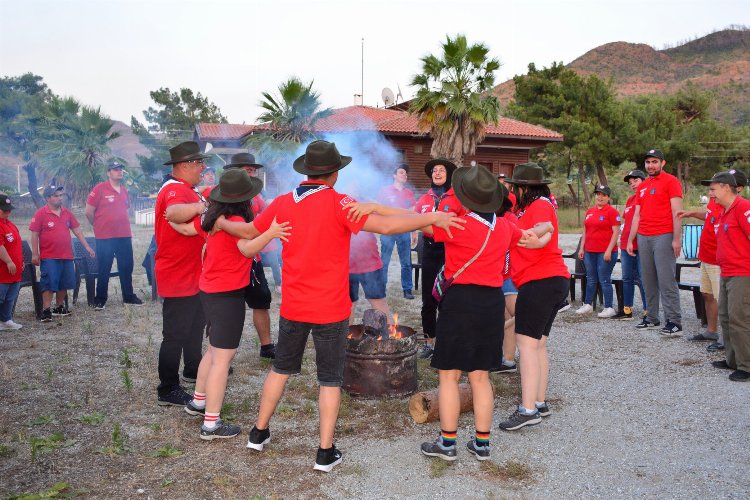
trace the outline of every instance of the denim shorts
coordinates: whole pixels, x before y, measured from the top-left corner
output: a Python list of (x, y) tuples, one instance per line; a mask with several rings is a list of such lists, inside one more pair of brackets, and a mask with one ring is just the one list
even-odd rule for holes
[(279, 331), (276, 349), (276, 356), (273, 362), (272, 370), (277, 373), (285, 375), (299, 374), (301, 370), (303, 355), (309, 334), (312, 332), (316, 355), (317, 377), (320, 386), (337, 387), (342, 386), (348, 329), (348, 318), (336, 323), (317, 324), (292, 321), (280, 316), (279, 323)]
[(380, 299), (385, 298), (386, 294), (385, 274), (383, 268), (371, 272), (355, 274), (349, 274), (349, 292), (351, 301), (356, 302), (359, 298), (359, 286), (361, 283), (366, 299)]
[(40, 266), (40, 285), (42, 291), (50, 291), (54, 292), (74, 289), (76, 284), (74, 264), (73, 260), (63, 259), (42, 259)]
[(503, 281), (502, 288), (503, 293), (505, 296), (510, 295), (516, 295), (518, 294), (518, 290), (513, 283), (511, 278), (508, 278)]

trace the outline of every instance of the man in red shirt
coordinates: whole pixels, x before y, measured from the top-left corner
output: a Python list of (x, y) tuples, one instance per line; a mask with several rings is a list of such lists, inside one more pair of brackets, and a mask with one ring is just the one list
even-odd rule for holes
[[(31, 220), (29, 227), (31, 234), (32, 264), (40, 265), (40, 283), (42, 291), (43, 309), (40, 321), (49, 323), (53, 316), (66, 316), (70, 314), (65, 302), (67, 291), (75, 286), (75, 274), (70, 230), (74, 233), (92, 258), (95, 254), (86, 241), (77, 219), (69, 210), (62, 206), (63, 187), (51, 185), (45, 188), (43, 194), (48, 203), (37, 211)], [(52, 297), (54, 293), (57, 305), (51, 310)]]
[(157, 389), (159, 405), (185, 406), (192, 398), (181, 386), (179, 374), (180, 358), (184, 358), (183, 381), (195, 382), (201, 357), (202, 339), (206, 321), (199, 296), (199, 280), (202, 267), (201, 254), (205, 240), (198, 236), (184, 236), (171, 227), (167, 219), (187, 221), (199, 216), (205, 208), (205, 201), (195, 188), (200, 182), (206, 156), (201, 153), (197, 143), (188, 140), (170, 149), (171, 160), (165, 163), (173, 168), (158, 193), (155, 210), (155, 236), (157, 248), (155, 259), (155, 275), (159, 295), (164, 298), (163, 307), (163, 339), (160, 347), (158, 367), (160, 383)]
[(750, 232), (750, 201), (739, 196), (735, 176), (730, 172), (716, 173), (710, 181), (703, 181), (702, 184), (709, 184), (709, 193), (724, 210), (720, 218), (716, 232), (717, 240), (717, 261), (721, 269), (719, 300), (719, 316), (725, 343), (726, 359), (711, 363), (718, 368), (735, 370), (728, 376), (731, 381), (750, 381), (750, 308), (747, 301), (750, 296)]
[[(401, 269), (401, 284), (404, 298), (414, 300), (413, 292), (411, 252), (411, 233), (404, 233), (395, 235), (381, 235), (380, 240), (380, 252), (382, 261), (385, 284), (387, 287), (389, 265), (394, 245), (397, 247)], [(377, 199), (382, 204), (405, 209), (413, 210), (416, 201), (413, 191), (406, 187), (409, 169), (408, 165), (402, 164), (393, 171), (393, 183), (381, 189), (378, 194)]]
[(94, 229), (98, 267), (97, 285), (94, 306), (95, 310), (103, 310), (107, 301), (109, 278), (114, 258), (117, 258), (119, 278), (122, 292), (123, 304), (142, 305), (142, 301), (134, 294), (132, 282), (133, 262), (132, 237), (128, 212), (129, 206), (128, 191), (122, 183), (124, 166), (115, 160), (108, 165), (107, 172), (108, 180), (98, 184), (93, 188), (87, 199), (85, 211), (86, 217)]
[(659, 314), (659, 304), (661, 299), (664, 310), (665, 324), (660, 330), (661, 334), (668, 337), (677, 337), (682, 335), (682, 324), (679, 291), (675, 277), (675, 264), (681, 250), (681, 222), (677, 215), (682, 208), (682, 186), (677, 178), (663, 171), (666, 162), (660, 149), (650, 149), (645, 156), (645, 167), (649, 177), (639, 187), (636, 206), (627, 246), (628, 255), (635, 256), (634, 241), (637, 236), (637, 245), (642, 267), (642, 281), (645, 288), (649, 314), (635, 328), (642, 329), (652, 329), (660, 327)]

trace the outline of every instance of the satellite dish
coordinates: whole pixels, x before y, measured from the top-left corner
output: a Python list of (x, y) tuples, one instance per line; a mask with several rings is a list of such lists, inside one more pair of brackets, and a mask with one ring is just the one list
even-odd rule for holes
[(387, 107), (395, 103), (395, 97), (393, 92), (389, 87), (388, 89), (387, 87), (382, 90), (381, 95), (383, 101), (385, 106)]

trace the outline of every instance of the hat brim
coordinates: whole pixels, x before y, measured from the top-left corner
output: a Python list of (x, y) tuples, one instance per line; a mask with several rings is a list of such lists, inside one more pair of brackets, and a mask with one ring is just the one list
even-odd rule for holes
[(596, 193), (600, 193), (611, 197), (611, 192), (609, 192), (609, 193), (603, 190), (595, 189), (594, 191), (595, 195)]
[(635, 175), (626, 175), (623, 180), (624, 182), (628, 182), (630, 179), (635, 178), (643, 180), (645, 180), (645, 174), (643, 177)]
[(254, 163), (232, 163), (222, 166), (223, 170), (226, 170), (236, 168), (250, 167), (259, 168), (264, 168), (264, 166), (260, 164)]
[(163, 163), (163, 165), (173, 165), (179, 163), (192, 161), (200, 159), (207, 159), (212, 156), (200, 153), (195, 153), (184, 158), (177, 160), (171, 160)]
[(456, 171), (457, 167), (454, 163), (448, 160), (443, 158), (435, 159), (430, 160), (426, 163), (424, 168), (425, 174), (429, 177), (431, 177), (431, 171), (433, 167), (440, 164), (445, 166), (448, 171), (449, 169), (449, 174)]
[(341, 155), (339, 164), (332, 166), (314, 170), (308, 168), (305, 164), (305, 155), (303, 154), (294, 161), (293, 166), (294, 170), (303, 175), (314, 176), (330, 174), (344, 168), (346, 166), (352, 161), (352, 157)]
[(462, 179), (471, 168), (459, 168), (453, 173), (452, 177), (451, 186), (456, 196), (463, 206), (475, 212), (488, 213), (495, 213), (502, 205), (504, 198), (501, 185), (498, 182), (489, 201), (485, 203), (478, 203), (470, 198), (463, 189)]
[(553, 182), (547, 179), (537, 180), (525, 180), (519, 179), (517, 180), (505, 178), (506, 183), (518, 185), (543, 185), (550, 184)]
[(259, 179), (255, 177), (249, 177), (251, 184), (251, 190), (239, 196), (227, 197), (221, 191), (220, 184), (213, 188), (209, 194), (209, 198), (214, 201), (225, 203), (238, 203), (250, 200), (259, 194), (263, 188), (263, 182)]
[(717, 183), (726, 184), (730, 186), (735, 188), (740, 186), (741, 185), (737, 184), (736, 179), (734, 184), (726, 182), (724, 182), (720, 180), (708, 179), (710, 180), (703, 180), (699, 183), (704, 186), (709, 186), (714, 183)]
[(7, 204), (9, 205), (0, 205), (0, 210), (5, 211), (11, 211), (15, 209), (15, 207), (11, 204)]

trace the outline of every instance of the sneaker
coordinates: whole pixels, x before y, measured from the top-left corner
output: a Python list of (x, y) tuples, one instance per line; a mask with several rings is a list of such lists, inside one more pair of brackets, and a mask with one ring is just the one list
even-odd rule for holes
[(732, 370), (733, 370), (733, 368), (729, 366), (726, 360), (721, 360), (717, 361), (714, 361), (711, 363), (713, 367), (721, 369)]
[(187, 384), (195, 384), (197, 379), (196, 377), (190, 377), (183, 374), (184, 375), (180, 375), (180, 380), (183, 382)]
[(585, 304), (579, 308), (575, 311), (575, 313), (580, 315), (592, 313), (593, 309), (592, 305), (588, 304)]
[(424, 344), (421, 349), (419, 356), (420, 359), (429, 359), (432, 357), (434, 350), (433, 346), (429, 344)]
[(0, 330), (16, 330), (20, 329), (24, 326), (11, 320), (9, 320), (4, 322), (0, 322)]
[(192, 416), (201, 416), (205, 415), (205, 405), (203, 408), (199, 408), (195, 406), (194, 406), (192, 398), (185, 406), (184, 408), (186, 413), (187, 413)]
[(737, 369), (729, 375), (728, 379), (732, 381), (745, 382), (750, 380), (750, 372), (745, 371), (743, 370)]
[(166, 394), (162, 395), (158, 395), (157, 402), (159, 406), (185, 406), (192, 400), (192, 396), (186, 392), (184, 390), (182, 387), (177, 387), (170, 392)]
[(613, 317), (618, 313), (611, 307), (607, 307), (597, 314), (597, 317), (602, 318), (609, 318)]
[(248, 442), (246, 447), (259, 451), (262, 451), (265, 445), (271, 441), (269, 427), (263, 430), (259, 430), (254, 425), (249, 434)]
[(611, 317), (611, 319), (616, 320), (628, 321), (633, 319), (632, 311), (631, 313), (622, 312), (618, 312), (617, 314)]
[(572, 307), (567, 299), (560, 304), (558, 309), (558, 313), (564, 312), (570, 309)]
[(724, 350), (724, 346), (720, 341), (716, 341), (707, 346), (706, 350), (709, 352), (716, 352), (722, 350)]
[(501, 363), (498, 367), (494, 367), (488, 371), (492, 373), (516, 373), (517, 371), (517, 364), (513, 362), (513, 365), (509, 366), (503, 363)]
[(52, 313), (50, 308), (48, 308), (43, 310), (41, 316), (39, 320), (41, 322), (51, 322), (52, 320)]
[(482, 461), (490, 459), (490, 446), (478, 446), (475, 439), (468, 441), (466, 446), (469, 452), (474, 455), (477, 460)]
[(96, 302), (95, 304), (94, 302), (93, 309), (95, 310), (99, 310), (97, 311), (103, 310), (107, 307), (106, 306), (104, 302)]
[(342, 453), (333, 445), (331, 448), (326, 450), (318, 448), (315, 465), (314, 465), (313, 469), (322, 471), (327, 473), (331, 471), (334, 467), (342, 462)]
[(547, 417), (551, 415), (551, 411), (545, 400), (545, 402), (541, 407), (539, 406), (536, 407), (537, 411), (538, 411), (540, 416), (543, 417)]
[(411, 291), (404, 291), (403, 294), (404, 298), (408, 300), (414, 300), (415, 297)]
[(539, 411), (535, 411), (533, 414), (529, 415), (522, 414), (519, 409), (516, 409), (514, 413), (505, 421), (499, 423), (499, 428), (503, 430), (510, 431), (516, 430), (528, 425), (535, 425), (541, 423), (541, 416)]
[(222, 419), (217, 419), (215, 428), (208, 429), (203, 425), (201, 425), (200, 438), (204, 440), (212, 440), (217, 438), (224, 439), (235, 437), (240, 434), (241, 428), (236, 425), (225, 423)]
[(71, 312), (65, 304), (55, 306), (52, 310), (52, 315), (55, 316), (67, 316), (71, 314)]
[(123, 303), (126, 304), (136, 306), (142, 306), (143, 304), (142, 300), (137, 297), (138, 296), (134, 296), (127, 300), (123, 300)]
[(438, 457), (447, 461), (455, 461), (457, 458), (456, 445), (445, 447), (442, 444), (442, 438), (438, 437), (436, 441), (431, 443), (429, 442), (425, 442), (421, 444), (421, 451), (425, 456)]
[(706, 341), (718, 341), (719, 337), (717, 333), (713, 333), (706, 331), (707, 332), (700, 333), (693, 336), (687, 340), (695, 342)]
[(678, 337), (682, 336), (682, 329), (681, 325), (667, 321), (666, 325), (658, 332), (667, 337)]
[(660, 326), (660, 322), (657, 320), (656, 322), (652, 322), (645, 317), (644, 317), (641, 322), (636, 325), (637, 330), (638, 329), (652, 329), (657, 328)]
[(271, 343), (273, 344), (270, 344), (265, 346), (261, 346), (260, 350), (260, 354), (259, 354), (261, 358), (270, 359), (275, 359), (275, 344)]

